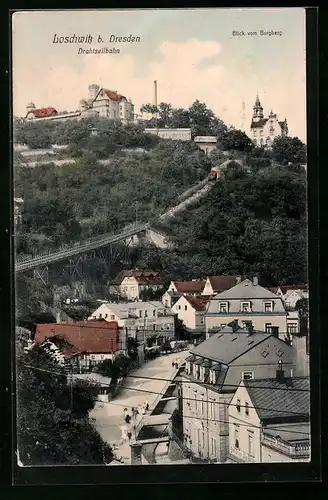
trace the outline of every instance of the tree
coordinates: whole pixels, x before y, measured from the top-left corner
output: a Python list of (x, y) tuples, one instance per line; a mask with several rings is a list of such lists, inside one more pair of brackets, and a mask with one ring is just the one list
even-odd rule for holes
[(296, 137), (280, 136), (282, 137), (276, 137), (273, 142), (272, 147), (273, 158), (278, 162), (283, 165), (287, 165), (288, 163), (297, 164), (301, 164), (306, 163), (306, 146)]
[(295, 309), (299, 312), (300, 324), (300, 331), (301, 335), (308, 335), (309, 321), (309, 305), (308, 300), (309, 299), (303, 298), (299, 300), (298, 300), (295, 305)]
[(42, 465), (87, 465), (109, 463), (113, 458), (112, 450), (101, 438), (89, 421), (88, 412), (93, 408), (95, 400), (95, 391), (86, 383), (77, 383), (72, 386), (72, 390), (68, 385), (65, 370), (39, 346), (35, 346), (27, 353), (17, 359), (18, 447), (20, 461), (25, 465), (37, 466)]
[(230, 150), (247, 151), (245, 152), (252, 150), (254, 147), (254, 145), (250, 138), (242, 131), (231, 128), (226, 130), (219, 134), (218, 139), (218, 147), (223, 150), (230, 151)]

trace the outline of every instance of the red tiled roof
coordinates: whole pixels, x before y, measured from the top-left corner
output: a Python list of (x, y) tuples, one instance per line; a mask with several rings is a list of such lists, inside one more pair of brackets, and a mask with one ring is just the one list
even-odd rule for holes
[(51, 116), (58, 113), (56, 109), (52, 107), (47, 107), (49, 108), (32, 109), (29, 113), (33, 113), (36, 118), (42, 118)]
[(212, 287), (214, 292), (219, 293), (220, 293), (231, 288), (237, 284), (237, 276), (209, 276), (208, 278)]
[(104, 91), (108, 98), (113, 101), (120, 101), (122, 96), (113, 91), (104, 89)]
[(264, 126), (268, 120), (267, 118), (263, 118), (258, 121), (253, 121), (252, 119), (251, 125), (251, 129), (254, 128), (259, 128), (264, 127)]
[(194, 296), (185, 296), (185, 298), (196, 311), (204, 311), (206, 310), (206, 306), (208, 302), (209, 301), (203, 298), (204, 297)]
[(158, 272), (150, 271), (128, 270), (124, 270), (119, 273), (115, 278), (115, 279), (110, 282), (111, 285), (120, 285), (126, 277), (134, 277), (140, 285), (161, 285), (162, 281), (161, 277)]
[(175, 286), (177, 291), (183, 293), (201, 293), (205, 285), (205, 281), (185, 281), (181, 282), (177, 281), (172, 281)]
[(74, 348), (65, 348), (64, 353), (68, 356), (80, 353), (94, 354), (99, 353), (110, 353), (118, 351), (119, 339), (119, 331), (117, 322), (97, 321), (81, 321), (77, 322), (58, 323), (48, 324), (38, 324), (36, 329), (35, 342), (39, 344), (48, 338), (56, 336), (61, 337), (74, 346)]

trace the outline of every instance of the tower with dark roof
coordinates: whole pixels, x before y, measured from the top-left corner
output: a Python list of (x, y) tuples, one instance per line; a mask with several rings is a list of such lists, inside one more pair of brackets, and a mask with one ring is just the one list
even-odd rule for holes
[(253, 121), (256, 122), (257, 122), (264, 118), (263, 109), (262, 105), (261, 105), (259, 97), (257, 92), (257, 94), (254, 106), (253, 107)]

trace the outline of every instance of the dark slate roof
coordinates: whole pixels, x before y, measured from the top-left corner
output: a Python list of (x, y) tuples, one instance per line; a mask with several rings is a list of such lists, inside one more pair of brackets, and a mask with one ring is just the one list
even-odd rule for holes
[(267, 118), (263, 118), (258, 121), (253, 121), (252, 119), (251, 125), (251, 129), (254, 128), (260, 128), (264, 127), (264, 126), (268, 120)]
[(271, 336), (269, 333), (255, 332), (250, 336), (246, 333), (241, 333), (235, 334), (218, 332), (205, 341), (203, 342), (193, 349), (192, 354), (216, 361), (226, 364), (230, 363)]
[(261, 420), (272, 419), (278, 418), (282, 420), (286, 417), (305, 417), (309, 416), (310, 408), (310, 387), (309, 378), (303, 377), (296, 377), (291, 379), (286, 379), (288, 384), (281, 384), (274, 379), (261, 379), (245, 380), (244, 383), (252, 401), (253, 406), (257, 408), (257, 412)]

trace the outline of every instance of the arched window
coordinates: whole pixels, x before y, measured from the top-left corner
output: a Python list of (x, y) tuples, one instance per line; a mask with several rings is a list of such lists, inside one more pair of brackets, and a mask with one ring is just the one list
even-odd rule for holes
[(271, 141), (270, 137), (267, 137), (266, 141), (266, 145), (269, 146), (271, 145)]
[(263, 138), (261, 138), (260, 141), (260, 145), (263, 146)]

